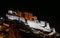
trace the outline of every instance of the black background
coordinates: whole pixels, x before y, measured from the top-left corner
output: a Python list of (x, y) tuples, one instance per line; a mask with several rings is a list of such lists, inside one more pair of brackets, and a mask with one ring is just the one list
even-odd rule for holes
[[(39, 20), (43, 20), (46, 21), (50, 23), (50, 26), (55, 27), (57, 31), (60, 32), (59, 28), (60, 29), (60, 15), (59, 15), (59, 10), (56, 9), (56, 10), (54, 10), (55, 8), (53, 9), (50, 6), (49, 8), (51, 8), (50, 10), (46, 9), (48, 6), (46, 6), (46, 3), (40, 3), (40, 1), (31, 1), (32, 0), (24, 1), (22, 0), (22, 1), (12, 1), (10, 0), (10, 1), (9, 0), (5, 2), (3, 1), (1, 4), (1, 5), (0, 5), (1, 7), (0, 7), (0, 18), (1, 16), (5, 16), (6, 13), (7, 13), (7, 11), (11, 9), (11, 10), (16, 10), (18, 9), (22, 11), (28, 11), (28, 12), (32, 12), (33, 13), (33, 15), (37, 16)], [(43, 8), (45, 8), (44, 10)], [(49, 5), (47, 4), (47, 5)], [(43, 6), (41, 7), (41, 6)], [(41, 8), (42, 8), (42, 9)]]

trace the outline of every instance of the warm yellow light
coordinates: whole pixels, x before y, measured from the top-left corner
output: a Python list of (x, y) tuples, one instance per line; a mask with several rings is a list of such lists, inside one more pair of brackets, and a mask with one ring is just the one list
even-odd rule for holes
[(8, 28), (9, 26), (9, 24), (3, 23), (3, 25), (7, 26)]

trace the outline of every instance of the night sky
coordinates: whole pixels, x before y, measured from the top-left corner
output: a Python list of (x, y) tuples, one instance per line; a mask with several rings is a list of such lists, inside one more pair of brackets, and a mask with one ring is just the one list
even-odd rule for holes
[[(60, 28), (60, 15), (59, 15), (59, 10), (53, 10), (53, 9), (49, 10), (48, 9), (43, 9), (43, 8), (46, 8), (45, 5), (43, 4), (43, 7), (40, 7), (41, 3), (37, 1), (34, 2), (34, 1), (30, 1), (30, 0), (27, 1), (8, 1), (7, 3), (5, 3), (6, 5), (2, 4), (0, 8), (0, 18), (1, 16), (5, 16), (6, 13), (7, 13), (7, 11), (11, 9), (11, 10), (16, 10), (18, 9), (22, 11), (28, 11), (28, 12), (32, 12), (34, 16), (37, 16), (39, 20), (43, 20), (46, 21), (50, 23), (50, 26), (55, 27), (57, 31), (60, 32), (58, 29)], [(41, 9), (42, 8), (42, 9)]]

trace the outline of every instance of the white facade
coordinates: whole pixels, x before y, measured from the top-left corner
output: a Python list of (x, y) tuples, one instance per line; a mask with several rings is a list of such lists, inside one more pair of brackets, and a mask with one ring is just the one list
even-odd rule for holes
[[(37, 19), (37, 16), (36, 19), (35, 17), (33, 21), (29, 20), (27, 20), (27, 23), (24, 18), (25, 17), (21, 17), (10, 15), (6, 14), (6, 15), (8, 18), (8, 19), (21, 21), (25, 23), (23, 24), (30, 26), (28, 27), (38, 29), (48, 32), (52, 32), (48, 35), (51, 35), (55, 33), (55, 29), (51, 29), (49, 23), (44, 23), (46, 22), (44, 21), (40, 21), (40, 23)], [(10, 9), (9, 13), (13, 14), (13, 13)], [(53, 30), (53, 32), (50, 31)], [(17, 15), (16, 12), (15, 14)], [(46, 24), (46, 26), (44, 25)], [(39, 31), (38, 30), (38, 32), (39, 32)], [(37, 33), (37, 32), (36, 31), (36, 33)]]

